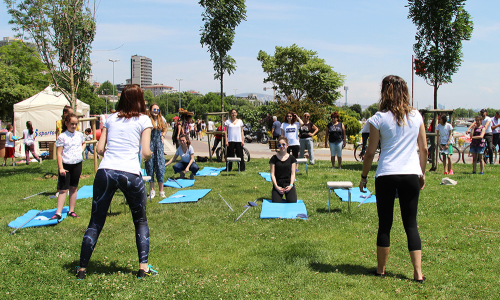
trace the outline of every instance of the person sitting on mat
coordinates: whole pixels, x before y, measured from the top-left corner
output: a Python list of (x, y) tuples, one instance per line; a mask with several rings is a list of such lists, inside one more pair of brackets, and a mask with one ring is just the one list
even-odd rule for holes
[(297, 203), (297, 193), (294, 184), (295, 180), (296, 162), (296, 158), (287, 152), (288, 144), (288, 139), (282, 135), (278, 139), (279, 152), (270, 159), (270, 172), (273, 185), (272, 194), (272, 203), (282, 203), (283, 194), (285, 195), (287, 203)]
[(179, 140), (180, 144), (175, 154), (165, 165), (166, 166), (170, 165), (171, 163), (175, 161), (178, 156), (181, 156), (181, 161), (175, 164), (173, 167), (175, 173), (180, 173), (180, 178), (184, 180), (185, 174), (189, 171), (191, 171), (190, 179), (194, 179), (194, 175), (199, 171), (199, 167), (194, 160), (194, 150), (189, 139), (187, 134), (185, 134), (180, 136)]
[(120, 189), (125, 197), (131, 211), (135, 230), (135, 238), (139, 261), (139, 270), (136, 278), (150, 277), (159, 274), (148, 263), (150, 244), (149, 229), (146, 212), (146, 204), (145, 185), (143, 179), (139, 160), (137, 158), (140, 150), (143, 160), (151, 159), (152, 154), (150, 147), (151, 130), (153, 126), (147, 112), (142, 89), (136, 84), (125, 86), (116, 107), (117, 112), (109, 115), (105, 122), (96, 151), (103, 157), (93, 183), (93, 195), (91, 215), (88, 227), (83, 238), (80, 257), (80, 262), (76, 276), (79, 280), (85, 279), (88, 264), (106, 220), (107, 212), (116, 191)]

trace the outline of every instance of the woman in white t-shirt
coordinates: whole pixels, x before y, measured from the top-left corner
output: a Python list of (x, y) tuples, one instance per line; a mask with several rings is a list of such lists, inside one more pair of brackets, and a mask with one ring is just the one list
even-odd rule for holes
[[(439, 123), (436, 128), (436, 132), (438, 137), (440, 154), (442, 154), (446, 157), (443, 159), (444, 173), (446, 175), (453, 175), (454, 173), (452, 169), (452, 161), (451, 157), (453, 153), (453, 148), (452, 146), (454, 142), (453, 135), (453, 128), (451, 124), (447, 122), (447, 115), (443, 113), (440, 117)], [(446, 164), (448, 160), (448, 170)]]
[(286, 114), (285, 121), (281, 125), (281, 136), (285, 136), (288, 140), (288, 145), (287, 152), (288, 154), (292, 153), (295, 158), (299, 158), (300, 143), (298, 135), (300, 127), (305, 123), (300, 119), (298, 115), (291, 111)]
[[(381, 152), (375, 178), (375, 186), (377, 201), (377, 210), (379, 220), (377, 242), (377, 257), (378, 265), (377, 270), (372, 273), (377, 276), (384, 277), (386, 264), (389, 255), (390, 239), (390, 232), (393, 220), (394, 203), (396, 192), (398, 192), (402, 219), (408, 241), (408, 247), (414, 270), (413, 275), (415, 281), (423, 283), (425, 279), (422, 274), (421, 265), (421, 242), (416, 221), (419, 193), (425, 187), (425, 168), (427, 160), (427, 146), (425, 129), (422, 117), (418, 111), (412, 108), (409, 101), (410, 97), (406, 83), (403, 79), (397, 76), (390, 75), (384, 78), (382, 82), (380, 105), (380, 111), (370, 118), (370, 142), (364, 158), (360, 184), (359, 188), (363, 193), (366, 186), (368, 176), (379, 140), (381, 144)], [(417, 145), (421, 155), (416, 152)]]
[(33, 128), (32, 123), (31, 121), (27, 121), (26, 124), (27, 129), (23, 130), (23, 136), (25, 148), (26, 162), (28, 166), (30, 162), (29, 153), (31, 152), (33, 156), (39, 163), (40, 164), (42, 164), (42, 159), (38, 157), (38, 156), (35, 152), (34, 145), (35, 147), (35, 140)]
[[(245, 163), (243, 155), (244, 139), (243, 124), (242, 120), (237, 118), (238, 113), (236, 109), (232, 109), (230, 112), (230, 119), (226, 120), (224, 124), (226, 125), (225, 135), (227, 151), (227, 157), (232, 157), (236, 154), (237, 157), (241, 159), (240, 166), (240, 171), (245, 171)], [(228, 165), (228, 171), (232, 171), (232, 161)]]
[(117, 189), (121, 190), (126, 199), (131, 211), (135, 230), (136, 243), (139, 260), (139, 270), (136, 277), (142, 278), (159, 274), (148, 264), (149, 248), (149, 230), (146, 213), (146, 203), (145, 186), (138, 157), (139, 145), (141, 149), (141, 157), (146, 160), (151, 158), (150, 142), (152, 123), (146, 112), (146, 107), (142, 89), (136, 84), (125, 86), (120, 97), (115, 113), (109, 115), (105, 122), (96, 150), (103, 158), (96, 174), (93, 186), (93, 198), (91, 214), (91, 218), (83, 239), (80, 258), (80, 264), (77, 270), (77, 279), (84, 279), (86, 275), (86, 268), (105, 222), (110, 203)]
[(177, 149), (175, 154), (165, 165), (165, 167), (169, 165), (173, 162), (179, 157), (181, 158), (181, 161), (175, 164), (173, 167), (175, 174), (180, 172), (180, 178), (183, 179), (185, 178), (185, 173), (191, 171), (190, 179), (194, 179), (195, 174), (199, 171), (199, 167), (194, 160), (194, 150), (189, 139), (187, 134), (180, 136), (179, 141), (180, 145)]

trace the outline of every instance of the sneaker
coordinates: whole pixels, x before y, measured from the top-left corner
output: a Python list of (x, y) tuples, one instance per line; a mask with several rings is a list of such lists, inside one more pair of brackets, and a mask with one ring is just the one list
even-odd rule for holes
[(481, 172), (478, 174), (483, 175), (484, 175), (484, 172)]
[(163, 191), (159, 192), (160, 199), (161, 198), (166, 198), (165, 192)]
[(475, 170), (473, 173), (472, 171), (472, 174), (476, 174)]
[(140, 279), (147, 277), (150, 277), (158, 275), (158, 272), (156, 270), (155, 271), (151, 265), (148, 265), (149, 270), (147, 271), (140, 269), (137, 274), (137, 278)]
[(56, 213), (57, 214), (55, 214), (48, 220), (59, 220), (63, 217), (62, 216)]
[(190, 179), (193, 180), (194, 179), (194, 175), (192, 172), (190, 175)]
[(86, 271), (79, 271), (79, 266), (77, 266), (75, 267), (76, 271), (76, 279), (78, 280), (82, 280), (86, 278)]
[(150, 198), (154, 198), (155, 196), (155, 190), (150, 190)]
[(340, 170), (342, 170), (342, 167), (337, 168)]
[(42, 162), (43, 162), (41, 158), (39, 161), (40, 166), (41, 164), (42, 166)]
[(444, 171), (444, 175), (448, 175), (448, 172), (446, 171)]
[(296, 173), (300, 172), (299, 171), (298, 167), (297, 169), (296, 167)]
[(73, 211), (74, 212), (70, 212), (69, 211), (68, 216), (75, 218), (79, 218), (79, 216)]
[(453, 170), (450, 170), (448, 174), (450, 175), (454, 175), (454, 174)]

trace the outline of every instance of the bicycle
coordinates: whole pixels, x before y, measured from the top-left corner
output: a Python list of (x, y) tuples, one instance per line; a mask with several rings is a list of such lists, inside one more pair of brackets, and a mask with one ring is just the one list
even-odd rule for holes
[[(220, 162), (226, 161), (226, 152), (227, 154), (225, 147), (224, 148), (224, 152), (220, 146), (215, 151), (217, 161)], [(250, 153), (247, 148), (243, 147), (243, 155), (245, 163), (250, 161)]]
[[(360, 153), (362, 152), (362, 143), (361, 143), (357, 145), (354, 150), (354, 156), (356, 160), (356, 161), (361, 162), (364, 160), (360, 157)], [(375, 152), (375, 154), (374, 158), (380, 155), (380, 143)], [(377, 160), (378, 162), (378, 157)]]
[[(462, 154), (462, 159), (464, 164), (472, 164), (473, 160), (472, 153), (470, 153), (470, 145), (469, 145), (465, 147)], [(493, 147), (493, 163), (497, 162), (498, 152), (496, 148), (497, 147)], [(483, 157), (485, 163), (488, 163), (489, 157), (485, 150)]]

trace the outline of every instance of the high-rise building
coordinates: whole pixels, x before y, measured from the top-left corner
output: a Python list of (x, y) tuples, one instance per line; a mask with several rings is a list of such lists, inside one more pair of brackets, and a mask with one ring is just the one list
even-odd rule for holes
[(149, 86), (153, 85), (152, 76), (152, 59), (142, 56), (135, 55), (131, 57), (131, 84), (137, 84), (142, 87)]

